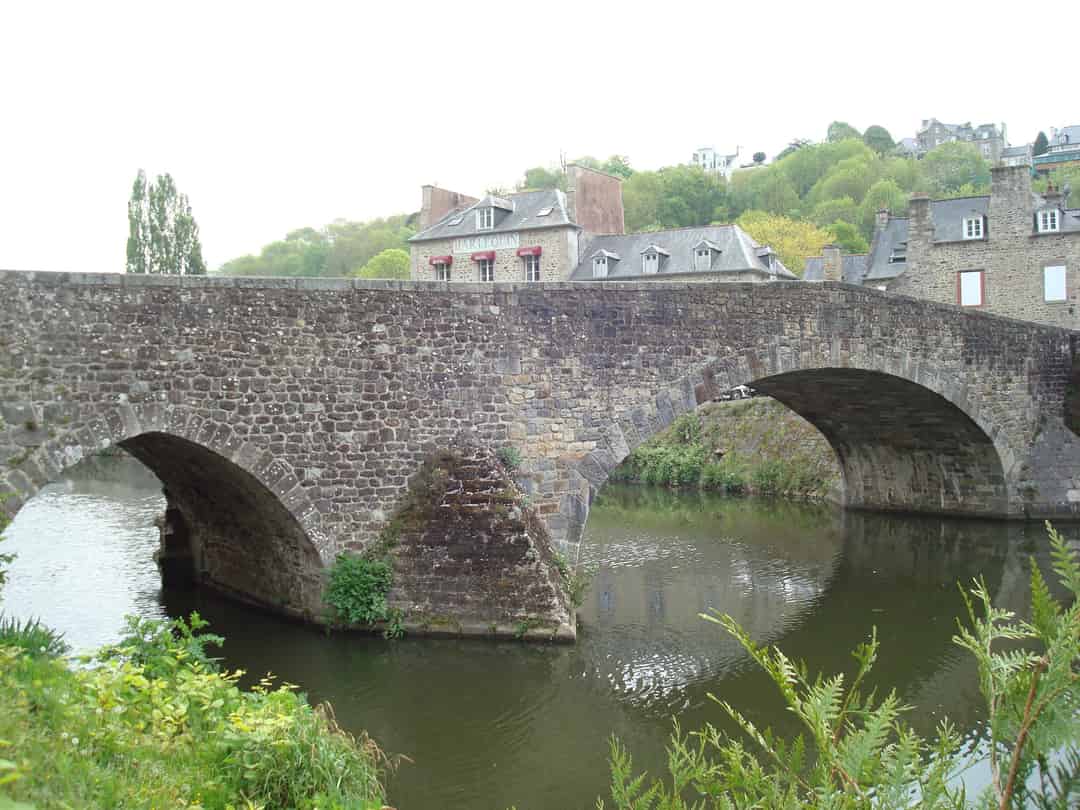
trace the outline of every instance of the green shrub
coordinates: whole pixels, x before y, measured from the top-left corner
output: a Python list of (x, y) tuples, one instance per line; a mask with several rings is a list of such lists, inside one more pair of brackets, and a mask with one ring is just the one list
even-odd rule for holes
[(120, 660), (140, 666), (148, 677), (159, 678), (174, 674), (178, 668), (196, 666), (207, 671), (216, 671), (218, 659), (210, 657), (206, 651), (209, 646), (221, 647), (225, 641), (221, 636), (203, 632), (209, 624), (194, 610), (186, 621), (182, 618), (169, 621), (142, 618), (135, 616), (126, 616), (124, 631), (118, 644), (103, 647), (96, 655), (99, 661)]
[(706, 464), (701, 474), (700, 485), (703, 489), (722, 491), (731, 494), (739, 494), (745, 491), (747, 483), (745, 471), (735, 462), (725, 460), (718, 462), (712, 461)]
[[(731, 705), (711, 695), (743, 732), (737, 739), (709, 726), (686, 736), (676, 727), (669, 746), (668, 777), (648, 783), (644, 774), (634, 777), (632, 756), (614, 738), (611, 745), (611, 797), (615, 810), (700, 810), (743, 807), (848, 810), (891, 810), (953, 808), (1075, 807), (1080, 793), (1080, 725), (1077, 721), (1080, 686), (1080, 561), (1048, 523), (1054, 570), (1070, 598), (1063, 604), (1052, 598), (1035, 561), (1031, 560), (1031, 622), (1019, 620), (1010, 612), (995, 607), (984, 580), (976, 580), (964, 594), (969, 616), (953, 640), (976, 658), (979, 684), (988, 708), (990, 786), (970, 804), (958, 777), (971, 766), (966, 741), (943, 719), (935, 741), (924, 740), (901, 720), (907, 710), (893, 690), (880, 699), (872, 689), (864, 692), (879, 651), (876, 630), (855, 650), (856, 672), (849, 683), (843, 674), (810, 678), (804, 665), (792, 661), (780, 649), (759, 647), (731, 616), (701, 616), (730, 632), (774, 683), (806, 734), (789, 741), (760, 728)], [(1045, 763), (1053, 752), (1061, 752), (1063, 761), (1051, 775)]]
[(344, 623), (369, 625), (389, 619), (387, 597), (393, 582), (393, 568), (389, 559), (343, 553), (339, 554), (329, 572), (329, 580), (324, 598), (333, 610), (337, 620)]
[(34, 657), (58, 657), (67, 653), (70, 648), (63, 640), (63, 634), (45, 626), (35, 619), (28, 619), (22, 622), (14, 618), (0, 615), (0, 646), (15, 647)]
[(249, 693), (236, 687), (240, 672), (219, 673), (193, 653), (211, 642), (196, 643), (202, 622), (187, 622), (188, 636), (178, 632), (175, 623), (128, 620), (136, 639), (98, 654), (95, 666), (72, 668), (62, 659), (35, 657), (18, 648), (0, 645), (0, 780), (0, 808), (19, 800), (37, 807), (116, 807), (215, 810), (287, 807), (326, 810), (375, 810), (386, 796), (380, 781), (387, 760), (370, 740), (343, 733), (328, 706), (312, 708), (290, 685), (276, 687), (266, 678)]
[(751, 485), (755, 493), (768, 496), (783, 494), (789, 490), (792, 471), (790, 466), (780, 459), (771, 459), (763, 462), (754, 468), (751, 474)]
[(499, 448), (496, 454), (499, 459), (507, 470), (513, 471), (519, 468), (521, 464), (522, 458), (520, 451), (514, 446), (509, 445)]

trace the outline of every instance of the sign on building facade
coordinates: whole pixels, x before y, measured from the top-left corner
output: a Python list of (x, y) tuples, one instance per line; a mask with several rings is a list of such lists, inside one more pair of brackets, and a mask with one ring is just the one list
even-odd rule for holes
[(516, 232), (512, 233), (489, 234), (458, 238), (453, 241), (453, 254), (471, 253), (481, 251), (508, 249), (517, 249), (520, 244), (520, 235)]

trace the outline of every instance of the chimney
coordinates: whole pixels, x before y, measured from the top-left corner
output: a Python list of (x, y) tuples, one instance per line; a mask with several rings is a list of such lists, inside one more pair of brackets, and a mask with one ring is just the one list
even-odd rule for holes
[(423, 230), (438, 222), (453, 210), (471, 205), (479, 200), (469, 196), (430, 185), (423, 185), (422, 190), (422, 204), (418, 224), (419, 230)]
[(822, 247), (823, 267), (823, 281), (843, 281), (842, 267), (843, 263), (841, 251), (840, 247), (830, 244)]
[(930, 197), (924, 193), (913, 193), (909, 202), (909, 233), (925, 234), (929, 241), (932, 229), (930, 218)]
[(887, 208), (882, 208), (877, 211), (875, 221), (875, 233), (883, 231), (888, 224), (890, 217), (890, 210)]
[(571, 163), (567, 168), (567, 208), (571, 219), (587, 233), (602, 234), (623, 234), (625, 230), (621, 180), (617, 177), (576, 165)]

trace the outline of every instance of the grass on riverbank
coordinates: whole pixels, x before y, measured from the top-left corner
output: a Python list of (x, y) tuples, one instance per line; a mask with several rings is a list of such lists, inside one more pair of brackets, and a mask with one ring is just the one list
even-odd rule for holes
[(742, 402), (716, 403), (678, 417), (669, 428), (637, 448), (611, 475), (613, 481), (685, 488), (698, 488), (735, 494), (747, 492), (763, 495), (783, 495), (810, 499), (825, 497), (838, 479), (835, 457), (825, 441), (810, 425), (773, 400), (761, 398)]
[(101, 653), (91, 666), (75, 667), (56, 655), (55, 647), (40, 649), (0, 642), (0, 785), (0, 808), (5, 797), (38, 808), (67, 807), (182, 808), (193, 810), (296, 808), (303, 810), (367, 810), (383, 807), (382, 777), (387, 761), (371, 739), (354, 737), (338, 727), (329, 706), (313, 707), (289, 685), (276, 686), (267, 678), (251, 691), (238, 689), (239, 672), (219, 672), (204, 652), (208, 637), (197, 634), (202, 624), (194, 614), (190, 624), (132, 620), (126, 641)]

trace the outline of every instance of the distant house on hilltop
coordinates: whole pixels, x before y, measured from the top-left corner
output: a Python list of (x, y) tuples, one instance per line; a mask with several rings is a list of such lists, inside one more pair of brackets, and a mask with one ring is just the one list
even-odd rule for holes
[(545, 189), (476, 198), (432, 186), (424, 186), (418, 233), (410, 239), (410, 274), (412, 279), (458, 282), (511, 282), (623, 280), (643, 281), (673, 279), (692, 282), (769, 281), (795, 278), (770, 247), (760, 245), (735, 224), (625, 234), (620, 178), (573, 164), (567, 168), (567, 191)]
[(923, 120), (921, 128), (916, 133), (916, 153), (920, 156), (945, 143), (952, 142), (964, 142), (971, 143), (977, 147), (985, 159), (995, 164), (1001, 160), (1002, 152), (1007, 147), (1005, 124), (1001, 125), (1000, 129), (994, 124), (984, 124), (973, 126), (970, 122), (962, 124), (947, 124), (932, 118)]
[(692, 165), (697, 166), (708, 172), (714, 173), (723, 176), (726, 180), (730, 180), (733, 173), (738, 167), (739, 147), (734, 154), (722, 155), (713, 147), (702, 147), (694, 151), (692, 158)]

